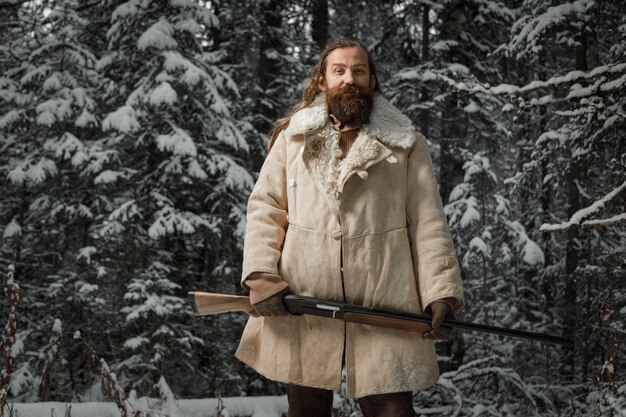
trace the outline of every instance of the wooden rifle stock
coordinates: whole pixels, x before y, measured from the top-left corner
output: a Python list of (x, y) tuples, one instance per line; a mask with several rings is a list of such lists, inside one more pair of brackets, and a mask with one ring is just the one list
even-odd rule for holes
[(197, 316), (210, 315), (231, 312), (245, 312), (250, 313), (253, 309), (247, 296), (240, 296), (214, 293), (204, 292), (188, 292), (188, 299), (191, 306)]
[[(293, 315), (300, 315), (305, 314), (338, 319), (348, 322), (380, 326), (416, 332), (423, 334), (431, 330), (432, 318), (426, 315), (370, 308), (311, 297), (290, 294), (283, 297), (283, 302), (288, 312)], [(239, 296), (202, 292), (188, 292), (188, 299), (196, 315), (200, 316), (239, 311), (254, 315), (254, 310), (246, 296)], [(572, 341), (558, 336), (505, 328), (455, 320), (447, 319), (442, 322), (443, 326), (465, 330), (485, 332), (563, 345), (570, 347), (574, 346)]]

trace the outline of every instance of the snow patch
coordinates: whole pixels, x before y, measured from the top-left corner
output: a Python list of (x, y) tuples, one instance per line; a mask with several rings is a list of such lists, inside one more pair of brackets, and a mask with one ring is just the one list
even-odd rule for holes
[(104, 131), (114, 129), (122, 133), (132, 133), (139, 130), (140, 126), (137, 118), (137, 114), (134, 108), (130, 106), (123, 106), (114, 112), (109, 114), (103, 121), (102, 126)]
[(162, 82), (158, 87), (154, 89), (150, 95), (149, 100), (150, 104), (157, 106), (161, 104), (165, 104), (170, 105), (174, 104), (177, 100), (177, 93), (168, 82)]
[(170, 23), (163, 19), (161, 19), (145, 31), (138, 40), (137, 44), (138, 50), (144, 50), (148, 48), (153, 47), (159, 50), (174, 48), (178, 46), (176, 40), (172, 37), (174, 30), (170, 24)]
[(3, 234), (3, 239), (6, 239), (22, 235), (22, 228), (18, 221), (14, 218), (13, 218), (9, 224), (5, 227)]
[(173, 126), (174, 132), (170, 134), (157, 136), (156, 140), (159, 150), (171, 152), (176, 155), (184, 155), (193, 157), (197, 157), (197, 149), (192, 138), (183, 130), (177, 127)]

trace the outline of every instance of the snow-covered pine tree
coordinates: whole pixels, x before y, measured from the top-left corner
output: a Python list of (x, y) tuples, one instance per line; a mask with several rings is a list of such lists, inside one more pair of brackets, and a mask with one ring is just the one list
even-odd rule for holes
[[(242, 235), (245, 207), (244, 195), (252, 188), (253, 178), (242, 164), (249, 146), (231, 109), (241, 97), (233, 80), (218, 64), (224, 55), (221, 50), (209, 50), (211, 34), (219, 30), (220, 22), (207, 8), (189, 0), (177, 0), (153, 2), (130, 0), (119, 5), (111, 14), (111, 23), (107, 32), (108, 50), (99, 61), (98, 68), (105, 77), (102, 100), (107, 103), (103, 116), (104, 147), (115, 156), (102, 165), (94, 185), (103, 204), (94, 233), (98, 236), (97, 253), (106, 275), (116, 282), (114, 305), (123, 315), (120, 322), (119, 348), (108, 361), (124, 387), (147, 393), (159, 376), (167, 374), (177, 383), (172, 387), (183, 396), (197, 396), (213, 388), (210, 363), (220, 359), (219, 352), (233, 352), (236, 335), (227, 328), (217, 329), (192, 318), (184, 296), (188, 290), (205, 288), (236, 290), (238, 285), (237, 239)], [(220, 361), (221, 372), (227, 372), (227, 363)]]
[[(466, 290), (466, 316), (477, 322), (508, 328), (518, 328), (548, 333), (555, 332), (559, 328), (547, 320), (539, 321), (528, 312), (541, 310), (543, 300), (541, 292), (526, 282), (524, 276), (536, 276), (536, 271), (542, 269), (544, 260), (542, 250), (528, 235), (526, 230), (515, 218), (516, 213), (512, 210), (510, 201), (499, 194), (503, 184), (491, 167), (489, 159), (483, 155), (476, 154), (464, 166), (465, 174), (464, 181), (455, 187), (445, 208), (458, 252), (462, 254), (459, 260), (464, 271), (463, 279)], [(467, 343), (474, 348), (467, 353), (467, 360), (474, 360), (486, 356), (500, 356), (506, 363), (528, 352), (529, 342), (521, 340), (467, 332), (464, 336)], [(523, 373), (529, 369), (521, 369), (517, 372)]]
[[(21, 34), (8, 46), (19, 63), (6, 71), (0, 81), (6, 111), (0, 118), (2, 133), (2, 163), (3, 224), (2, 257), (15, 260), (17, 267), (16, 278), (24, 283), (24, 323), (37, 323), (36, 326), (24, 326), (18, 334), (19, 348), (15, 353), (28, 352), (14, 371), (10, 395), (15, 398), (33, 398), (37, 389), (35, 382), (43, 371), (37, 361), (37, 351), (45, 344), (54, 318), (58, 317), (71, 328), (92, 326), (90, 319), (78, 320), (86, 311), (99, 306), (97, 275), (88, 265), (91, 239), (88, 232), (94, 217), (89, 178), (86, 171), (97, 138), (94, 93), (99, 77), (95, 70), (95, 55), (81, 41), (81, 35), (89, 22), (76, 13), (77, 2), (70, 0), (24, 3), (18, 14), (21, 20)], [(45, 388), (45, 398), (71, 399), (74, 395), (72, 386), (66, 384), (68, 375), (61, 366), (56, 381)], [(68, 358), (70, 366), (80, 358)]]
[[(578, 389), (595, 390), (589, 383), (593, 370), (605, 369), (610, 358), (624, 356), (625, 346), (615, 341), (623, 338), (624, 318), (614, 314), (624, 302), (624, 269), (610, 259), (620, 259), (626, 239), (618, 225), (625, 221), (623, 188), (626, 183), (626, 148), (620, 135), (624, 128), (626, 65), (626, 28), (622, 2), (595, 2), (582, 0), (555, 5), (551, 2), (525, 1), (521, 9), (522, 14), (512, 27), (510, 39), (503, 49), (522, 66), (536, 66), (542, 73), (539, 80), (529, 79), (522, 87), (502, 86), (511, 96), (511, 108), (526, 126), (524, 132), (527, 151), (521, 153), (520, 170), (507, 181), (517, 189), (525, 189), (518, 204), (523, 207), (541, 207), (525, 213), (529, 223), (545, 232), (543, 245), (547, 266), (541, 277), (547, 305), (558, 306), (565, 325), (565, 335), (578, 341), (575, 352), (563, 352), (561, 360), (546, 360), (546, 373), (554, 375), (557, 365), (560, 378), (585, 383)], [(616, 409), (606, 408), (608, 397), (617, 395), (616, 387), (599, 378), (601, 394), (572, 405), (591, 414), (614, 415)]]

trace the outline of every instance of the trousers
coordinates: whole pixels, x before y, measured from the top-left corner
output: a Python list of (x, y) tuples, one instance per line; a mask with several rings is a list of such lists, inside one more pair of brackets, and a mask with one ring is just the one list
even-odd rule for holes
[[(333, 391), (319, 388), (300, 386), (289, 384), (286, 386), (289, 407), (288, 410), (288, 417), (331, 417), (333, 398)], [(410, 391), (385, 394), (381, 394), (362, 397), (357, 399), (359, 406), (364, 417), (414, 417), (415, 413), (412, 404), (412, 394)]]

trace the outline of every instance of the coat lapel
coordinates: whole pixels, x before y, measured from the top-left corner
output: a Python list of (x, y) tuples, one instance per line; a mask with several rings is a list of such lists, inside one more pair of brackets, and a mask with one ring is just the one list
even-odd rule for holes
[(403, 148), (409, 148), (414, 144), (416, 133), (409, 119), (391, 105), (377, 92), (374, 97), (374, 104), (369, 123), (362, 126), (348, 154), (342, 161), (339, 143), (340, 133), (333, 128), (328, 116), (328, 110), (324, 93), (320, 93), (311, 105), (294, 114), (285, 132), (287, 136), (304, 135), (305, 142), (302, 159), (308, 171), (333, 212), (338, 216), (343, 188), (347, 180), (357, 172), (365, 169), (389, 156), (392, 152), (388, 146)]

